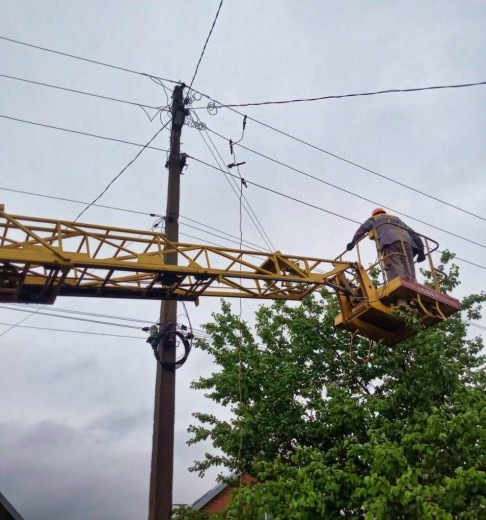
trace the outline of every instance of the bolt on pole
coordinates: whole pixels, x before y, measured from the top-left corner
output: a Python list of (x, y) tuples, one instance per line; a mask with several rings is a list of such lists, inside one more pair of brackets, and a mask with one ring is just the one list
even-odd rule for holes
[[(175, 393), (175, 372), (174, 363), (176, 359), (176, 347), (175, 338), (164, 343), (163, 351), (159, 351), (159, 357), (167, 364), (157, 363), (155, 394), (153, 440), (149, 504), (149, 520), (169, 520), (172, 514), (173, 461), (174, 455)], [(178, 242), (178, 221), (179, 217), (181, 161), (180, 144), (181, 131), (186, 113), (184, 106), (183, 91), (185, 84), (175, 86), (172, 97), (172, 123), (170, 139), (170, 154), (166, 167), (168, 167), (168, 185), (167, 206), (165, 224), (165, 234), (171, 242)], [(177, 323), (177, 301), (161, 301), (160, 322), (161, 329), (169, 329)], [(177, 253), (172, 252), (165, 255), (165, 263), (171, 265), (178, 265)], [(162, 344), (157, 347), (162, 350)]]

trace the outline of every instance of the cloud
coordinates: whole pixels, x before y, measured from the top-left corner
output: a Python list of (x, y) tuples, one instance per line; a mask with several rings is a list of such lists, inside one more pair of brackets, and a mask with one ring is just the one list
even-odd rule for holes
[[(10, 422), (0, 424), (0, 450), (2, 457), (0, 484), (2, 491), (24, 517), (39, 520), (74, 520), (99, 519), (114, 520), (142, 518), (147, 517), (150, 453), (148, 446), (141, 450), (138, 443), (127, 449), (125, 442), (122, 450), (114, 438), (119, 434), (109, 437), (93, 428), (76, 428), (55, 420), (47, 420), (31, 425)], [(115, 424), (108, 419), (100, 424)]]

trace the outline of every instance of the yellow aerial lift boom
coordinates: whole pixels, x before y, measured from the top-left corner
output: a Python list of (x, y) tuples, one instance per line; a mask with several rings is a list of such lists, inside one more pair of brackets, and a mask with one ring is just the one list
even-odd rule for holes
[[(342, 312), (336, 319), (336, 325), (364, 337), (391, 345), (415, 333), (396, 314), (394, 304), (399, 297), (415, 302), (424, 325), (428, 327), (461, 309), (458, 301), (440, 292), (437, 277), (433, 289), (400, 277), (381, 286), (373, 282), (367, 270), (358, 262), (345, 261), (339, 257), (335, 260), (285, 255), (279, 252), (271, 253), (171, 242), (161, 233), (6, 214), (4, 206), (0, 206), (0, 301), (53, 304), (57, 296), (83, 296), (113, 298), (168, 299), (198, 302), (200, 296), (299, 300), (315, 290), (327, 286), (335, 289)], [(165, 264), (165, 256), (177, 252), (179, 266)], [(426, 242), (431, 269), (430, 249)]]

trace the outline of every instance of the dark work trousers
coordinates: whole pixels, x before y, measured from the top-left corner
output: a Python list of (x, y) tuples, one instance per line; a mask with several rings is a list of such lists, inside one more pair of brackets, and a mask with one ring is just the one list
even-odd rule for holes
[(385, 271), (387, 281), (390, 281), (396, 277), (403, 276), (415, 282), (416, 282), (412, 248), (408, 243), (396, 242), (383, 248), (382, 255), (382, 259)]

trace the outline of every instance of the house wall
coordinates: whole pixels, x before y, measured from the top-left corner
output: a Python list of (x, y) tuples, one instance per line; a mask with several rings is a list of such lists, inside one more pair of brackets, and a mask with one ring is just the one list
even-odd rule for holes
[[(226, 509), (230, 502), (233, 493), (236, 488), (235, 486), (228, 486), (201, 508), (201, 511), (208, 513), (213, 513), (220, 512)], [(241, 484), (250, 484), (256, 481), (256, 479), (244, 473), (241, 477)]]

